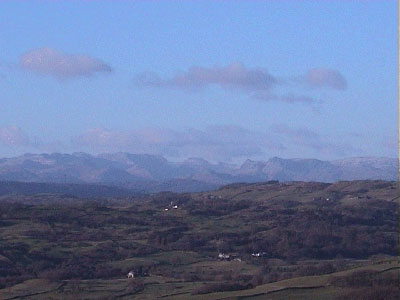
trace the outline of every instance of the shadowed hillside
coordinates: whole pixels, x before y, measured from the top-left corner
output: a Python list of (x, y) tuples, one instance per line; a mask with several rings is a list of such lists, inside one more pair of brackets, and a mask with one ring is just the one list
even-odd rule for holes
[[(162, 298), (170, 299), (278, 299), (294, 297), (298, 299), (373, 299), (386, 290), (387, 300), (395, 299), (398, 278), (396, 258), (398, 254), (398, 190), (395, 182), (379, 181), (345, 181), (336, 183), (294, 182), (281, 183), (270, 181), (262, 183), (228, 185), (211, 192), (177, 194), (169, 192), (123, 198), (111, 198), (100, 200), (55, 195), (15, 196), (2, 196), (0, 204), (0, 287), (0, 299), (20, 299), (24, 295), (41, 294), (37, 299), (75, 299), (79, 298), (96, 299), (100, 297), (135, 299)], [(135, 273), (135, 279), (126, 279), (129, 270)]]

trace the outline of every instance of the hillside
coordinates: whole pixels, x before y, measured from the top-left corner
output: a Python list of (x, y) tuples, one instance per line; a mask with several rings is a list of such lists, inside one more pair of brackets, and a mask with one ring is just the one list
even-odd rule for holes
[(117, 197), (126, 197), (141, 193), (139, 191), (119, 187), (96, 184), (73, 184), (51, 183), (20, 182), (6, 181), (0, 181), (0, 196), (11, 195), (21, 195), (30, 196), (40, 194), (47, 194), (62, 195), (76, 197), (100, 198)]
[[(0, 299), (100, 299), (154, 299), (160, 297), (167, 299), (286, 299), (292, 298), (313, 300), (322, 299), (342, 300), (347, 299), (397, 299), (398, 266), (398, 191), (396, 182), (380, 181), (345, 181), (336, 183), (292, 182), (282, 183), (272, 181), (262, 183), (229, 185), (211, 192), (177, 194), (168, 192), (102, 201), (46, 195), (17, 197), (11, 195), (2, 197), (0, 203)], [(137, 278), (127, 280), (126, 275), (132, 269)], [(378, 298), (382, 293), (387, 298)]]

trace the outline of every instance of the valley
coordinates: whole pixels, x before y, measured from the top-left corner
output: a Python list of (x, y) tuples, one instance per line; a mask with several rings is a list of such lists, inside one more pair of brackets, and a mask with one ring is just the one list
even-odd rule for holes
[[(288, 295), (297, 299), (378, 299), (384, 289), (388, 299), (397, 292), (398, 272), (398, 191), (396, 182), (382, 181), (345, 181), (334, 183), (268, 181), (249, 184), (233, 184), (208, 192), (178, 194), (169, 192), (125, 197), (94, 198), (72, 197), (53, 194), (21, 195), (2, 195), (0, 205), (0, 299), (158, 299), (287, 299)], [(134, 272), (135, 278), (126, 278), (129, 271)]]

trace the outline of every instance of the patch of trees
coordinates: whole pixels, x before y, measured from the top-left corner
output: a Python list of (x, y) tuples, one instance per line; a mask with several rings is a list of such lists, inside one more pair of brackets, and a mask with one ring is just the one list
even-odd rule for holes
[(231, 291), (248, 289), (253, 287), (251, 283), (245, 283), (233, 281), (234, 282), (220, 282), (207, 284), (200, 287), (194, 290), (192, 294), (205, 294), (215, 292), (220, 292)]
[[(344, 206), (338, 201), (328, 205), (314, 201), (303, 203), (293, 195), (293, 199), (254, 200), (239, 200), (222, 198), (204, 199), (197, 195), (178, 195), (171, 193), (161, 193), (132, 204), (121, 206), (119, 202), (112, 204), (103, 202), (40, 204), (0, 203), (0, 286), (6, 286), (24, 279), (27, 271), (33, 277), (68, 279), (84, 279), (117, 277), (124, 276), (121, 269), (108, 267), (108, 262), (173, 250), (192, 251), (215, 259), (218, 252), (233, 254), (254, 265), (263, 266), (268, 259), (277, 258), (292, 262), (308, 259), (324, 260), (341, 258), (364, 259), (376, 254), (398, 255), (398, 203), (374, 199), (367, 200), (358, 206)], [(203, 287), (211, 290), (238, 289), (249, 284), (264, 283), (290, 277), (331, 273), (337, 266), (328, 265), (314, 266), (301, 266), (288, 272), (274, 269), (250, 279), (240, 281), (240, 285), (234, 285)], [(180, 274), (185, 277), (215, 280), (219, 274)], [(163, 208), (171, 202), (179, 204), (179, 209), (165, 212)], [(168, 273), (169, 264), (164, 270), (158, 265), (154, 272)], [(250, 255), (254, 252), (264, 252), (263, 257), (255, 258)]]
[(337, 300), (354, 300), (358, 299), (369, 300), (397, 300), (399, 296), (399, 275), (398, 270), (391, 272), (384, 272), (384, 273), (372, 270), (365, 270), (361, 271), (355, 272), (349, 275), (337, 277), (337, 276), (331, 278), (330, 283), (332, 286), (340, 288), (352, 288), (352, 291), (343, 294), (336, 297)]

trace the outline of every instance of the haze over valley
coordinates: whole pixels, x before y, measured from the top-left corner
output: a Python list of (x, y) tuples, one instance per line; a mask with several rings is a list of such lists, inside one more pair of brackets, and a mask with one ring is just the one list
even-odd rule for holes
[(238, 182), (258, 182), (274, 180), (283, 181), (303, 181), (334, 182), (342, 180), (396, 180), (398, 160), (394, 158), (372, 157), (362, 157), (339, 160), (325, 161), (314, 159), (285, 159), (274, 157), (266, 161), (254, 161), (249, 159), (238, 165), (226, 163), (212, 163), (200, 158), (192, 158), (179, 162), (171, 162), (161, 156), (143, 154), (113, 153), (94, 155), (80, 152), (71, 154), (27, 154), (11, 158), (0, 158), (0, 181), (40, 182), (45, 183), (70, 183), (101, 184), (117, 186), (144, 192), (170, 191), (177, 192), (192, 192), (210, 190), (228, 184)]
[(96, 0), (19, 1), (1, 0), (0, 5), (0, 300), (81, 300), (154, 300), (399, 300), (399, 222), (398, 33), (398, 0), (379, 1), (337, 0), (180, 1)]

